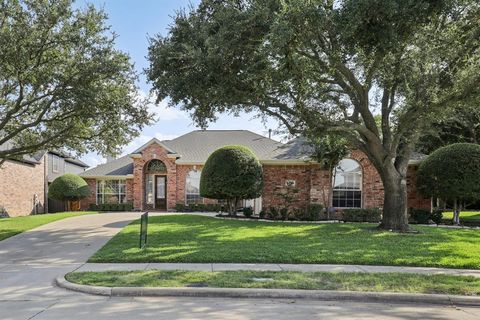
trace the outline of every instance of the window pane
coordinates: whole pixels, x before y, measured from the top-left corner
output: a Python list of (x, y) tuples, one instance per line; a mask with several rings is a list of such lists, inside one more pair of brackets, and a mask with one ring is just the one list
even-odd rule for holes
[(335, 173), (333, 185), (333, 198), (332, 204), (334, 207), (345, 208), (354, 208), (361, 207), (362, 171), (360, 164), (354, 160), (350, 159), (343, 159), (336, 168), (334, 173)]
[(157, 191), (156, 190), (157, 198), (158, 199), (165, 199), (165, 177), (157, 177), (156, 179), (157, 183), (156, 187)]
[(186, 203), (189, 204), (199, 203), (203, 203), (203, 199), (200, 195), (200, 189), (199, 191), (200, 183), (201, 171), (197, 171), (191, 170), (188, 174), (186, 178)]
[(153, 175), (147, 175), (146, 178), (146, 203), (148, 204), (152, 204), (154, 203), (153, 184)]
[(97, 180), (97, 204), (108, 203), (113, 203), (111, 204), (122, 203), (126, 198), (126, 180)]

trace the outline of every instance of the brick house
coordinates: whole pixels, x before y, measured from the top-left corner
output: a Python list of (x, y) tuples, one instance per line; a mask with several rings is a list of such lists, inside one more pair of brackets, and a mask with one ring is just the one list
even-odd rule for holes
[[(309, 157), (310, 147), (301, 139), (296, 139), (284, 144), (246, 130), (202, 130), (191, 132), (172, 140), (160, 141), (154, 138), (132, 153), (93, 168), (80, 174), (89, 184), (91, 191), (90, 197), (82, 201), (82, 208), (86, 209), (91, 204), (132, 202), (135, 210), (173, 210), (177, 203), (187, 204), (194, 203), (215, 203), (215, 200), (202, 198), (199, 193), (200, 174), (205, 161), (212, 152), (225, 145), (243, 145), (249, 147), (256, 155), (264, 167), (264, 188), (262, 196), (257, 199), (247, 200), (243, 205), (252, 206), (257, 213), (263, 208), (282, 205), (282, 199), (278, 195), (292, 187), (297, 189), (295, 206), (304, 208), (310, 203), (325, 203), (325, 196), (331, 187), (329, 183), (329, 173)], [(339, 208), (382, 208), (383, 198), (383, 186), (377, 171), (363, 153), (353, 150), (349, 156), (341, 161), (336, 171), (333, 189), (333, 206)], [(422, 197), (415, 190), (415, 172), (424, 155), (414, 154), (408, 170), (408, 207), (430, 207), (430, 200)]]
[(33, 155), (24, 156), (15, 160), (6, 160), (0, 167), (0, 214), (7, 215), (11, 217), (28, 215), (38, 213), (64, 211), (63, 203), (59, 203), (50, 199), (46, 204), (45, 199), (48, 199), (48, 185), (57, 177), (65, 173), (81, 173), (89, 166), (78, 159), (72, 158), (62, 152), (52, 151), (48, 152), (39, 152)]

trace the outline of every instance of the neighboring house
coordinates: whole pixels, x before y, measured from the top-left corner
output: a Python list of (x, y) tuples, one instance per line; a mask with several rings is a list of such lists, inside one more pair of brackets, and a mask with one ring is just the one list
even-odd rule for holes
[[(260, 198), (247, 201), (245, 205), (252, 206), (257, 213), (263, 208), (282, 205), (282, 199), (278, 194), (287, 191), (288, 185), (298, 189), (296, 207), (305, 207), (310, 203), (324, 203), (325, 195), (331, 187), (328, 181), (329, 173), (318, 164), (310, 159), (311, 147), (302, 139), (296, 139), (284, 144), (246, 130), (207, 130), (191, 132), (172, 140), (160, 141), (154, 138), (132, 153), (93, 168), (80, 174), (89, 184), (91, 191), (90, 197), (82, 201), (82, 208), (86, 209), (91, 204), (131, 202), (136, 210), (173, 210), (177, 203), (187, 204), (196, 203), (215, 203), (215, 200), (201, 198), (199, 191), (200, 176), (203, 165), (212, 152), (225, 145), (243, 145), (250, 148), (262, 162), (264, 173), (264, 187), (263, 194)], [(337, 170), (333, 194), (333, 206), (340, 208), (375, 208), (382, 207), (383, 199), (383, 186), (379, 175), (367, 157), (359, 151), (352, 151), (348, 158), (342, 160)], [(425, 155), (415, 154), (408, 171), (408, 206), (413, 207), (430, 207), (430, 201), (417, 194), (414, 183), (416, 168)]]
[(64, 211), (63, 203), (61, 204), (53, 202), (51, 208), (49, 200), (46, 204), (44, 199), (48, 199), (48, 185), (56, 177), (65, 173), (81, 173), (89, 166), (79, 160), (70, 157), (62, 153), (54, 151), (49, 152), (39, 152), (30, 156), (24, 156), (15, 160), (7, 160), (4, 164), (0, 166), (0, 214), (3, 210), (8, 216), (22, 216), (32, 214), (48, 212)]
[(49, 213), (64, 211), (66, 210), (65, 206), (66, 206), (65, 202), (52, 199), (48, 197), (48, 188), (55, 178), (67, 173), (79, 174), (85, 171), (89, 166), (83, 162), (77, 159), (71, 157), (67, 154), (61, 152), (55, 151), (49, 151), (47, 155), (47, 165), (46, 180), (47, 184), (46, 191), (46, 198), (48, 199), (47, 208)]

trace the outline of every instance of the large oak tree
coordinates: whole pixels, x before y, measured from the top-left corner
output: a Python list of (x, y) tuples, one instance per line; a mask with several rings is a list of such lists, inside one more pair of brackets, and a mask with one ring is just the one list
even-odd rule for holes
[(473, 0), (203, 0), (198, 8), (178, 13), (167, 36), (156, 36), (150, 40), (148, 76), (159, 99), (169, 96), (172, 103), (192, 112), (193, 119), (203, 126), (216, 119), (217, 113), (251, 111), (278, 118), (291, 133), (318, 136), (328, 133), (340, 134), (369, 157), (381, 176), (385, 192), (382, 228), (400, 231), (408, 231), (406, 177), (408, 162), (417, 140), (439, 114), (461, 102), (477, 99), (479, 94), (480, 66), (480, 4)]
[(77, 10), (72, 8), (72, 0), (1, 0), (0, 5), (0, 164), (6, 159), (15, 158), (41, 150), (56, 149), (65, 149), (81, 153), (92, 150), (105, 154), (117, 153), (119, 147), (129, 142), (150, 119), (146, 103), (139, 98), (136, 82), (137, 76), (127, 54), (114, 48), (115, 36), (106, 24), (107, 15), (91, 6)]

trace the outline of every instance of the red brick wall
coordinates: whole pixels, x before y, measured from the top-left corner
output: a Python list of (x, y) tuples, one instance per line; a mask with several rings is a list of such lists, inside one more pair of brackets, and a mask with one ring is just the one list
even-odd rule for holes
[(37, 207), (37, 212), (42, 213), (44, 209), (45, 175), (45, 169), (44, 165), (45, 157), (43, 157), (40, 164), (34, 165), (11, 161), (6, 161), (0, 168), (0, 206), (5, 208), (8, 215), (12, 217), (17, 216), (24, 216), (34, 213), (34, 195), (37, 195), (39, 203)]
[(408, 208), (424, 208), (431, 209), (431, 202), (430, 198), (426, 198), (421, 195), (416, 189), (416, 178), (417, 174), (418, 166), (409, 166), (407, 173), (407, 204)]
[[(97, 181), (96, 179), (92, 179), (84, 178), (88, 185), (90, 190), (90, 193), (88, 197), (80, 201), (81, 206), (81, 210), (88, 210), (91, 203), (92, 204), (96, 204), (96, 189)], [(133, 203), (133, 179), (129, 178), (127, 179), (126, 180), (126, 202), (129, 203)]]
[(155, 159), (161, 160), (165, 165), (167, 169), (167, 210), (171, 210), (175, 207), (177, 196), (177, 177), (175, 159), (169, 158), (167, 156), (167, 151), (162, 147), (156, 143), (152, 143), (143, 150), (141, 158), (134, 158), (133, 198), (134, 209), (141, 210), (145, 208), (145, 179), (144, 170), (146, 165), (150, 160)]
[(90, 204), (96, 204), (96, 179), (88, 179), (84, 178), (88, 185), (90, 190), (90, 192), (89, 196), (84, 199), (83, 198), (80, 202), (81, 210), (88, 210)]
[(383, 184), (379, 175), (376, 169), (368, 158), (365, 154), (359, 151), (352, 151), (350, 155), (347, 158), (353, 159), (360, 163), (362, 170), (362, 208), (378, 208), (383, 206), (384, 191)]
[(310, 202), (310, 170), (309, 166), (303, 165), (263, 165), (264, 187), (262, 198), (262, 204), (265, 209), (271, 206), (276, 207), (281, 207), (285, 205), (283, 199), (277, 194), (284, 193), (289, 189), (286, 186), (286, 180), (295, 180), (295, 188), (300, 191), (295, 195), (296, 201), (292, 205), (293, 208), (305, 207)]
[[(189, 172), (195, 169), (200, 171), (203, 169), (203, 165), (177, 165), (177, 189), (176, 202), (184, 204), (186, 200), (186, 192), (185, 188), (186, 184), (186, 178)], [(216, 204), (218, 200), (214, 199), (204, 198), (204, 204)]]
[[(298, 201), (294, 207), (305, 207), (310, 203), (320, 203), (325, 205), (328, 200), (328, 192), (330, 188), (330, 172), (324, 169), (317, 164), (311, 164), (309, 165), (300, 165), (282, 166), (264, 165), (264, 180), (265, 186), (263, 194), (263, 207), (266, 208), (273, 206), (279, 207), (284, 205), (282, 199), (275, 195), (286, 190), (285, 181), (288, 179), (296, 180), (297, 186), (301, 191), (297, 195)], [(384, 190), (382, 181), (376, 169), (366, 155), (359, 151), (352, 151), (347, 158), (353, 159), (359, 162), (362, 168), (362, 208), (379, 208), (383, 207)], [(430, 208), (430, 200), (424, 198), (416, 192), (415, 183), (416, 167), (410, 166), (408, 172), (407, 178), (408, 194), (408, 206), (418, 208)]]
[[(330, 188), (329, 171), (322, 168), (317, 164), (306, 164), (304, 165), (264, 165), (264, 188), (262, 197), (263, 207), (267, 208), (271, 206), (280, 207), (284, 205), (284, 200), (277, 195), (286, 191), (286, 180), (296, 180), (296, 187), (299, 191), (296, 196), (297, 201), (292, 207), (305, 207), (310, 203), (320, 203), (324, 205), (328, 197), (328, 192)], [(176, 165), (173, 159), (168, 158), (166, 150), (156, 144), (152, 144), (143, 151), (142, 158), (134, 158), (134, 179), (127, 179), (127, 201), (134, 203), (134, 208), (140, 210), (145, 209), (144, 180), (144, 167), (156, 154), (156, 159), (163, 161), (167, 167), (167, 210), (173, 210), (176, 203), (185, 203), (185, 183), (188, 172), (194, 169), (194, 165)], [(367, 157), (359, 151), (352, 151), (348, 157), (359, 162), (362, 168), (362, 207), (367, 208), (378, 208), (383, 206), (384, 189), (380, 176)], [(430, 208), (430, 199), (425, 199), (416, 192), (415, 183), (416, 167), (409, 167), (407, 179), (408, 193), (408, 207), (423, 208)], [(87, 179), (92, 192), (89, 198), (82, 201), (82, 208), (87, 209), (89, 203), (95, 203), (95, 193), (96, 183), (94, 179)], [(203, 203), (217, 203), (212, 199), (205, 199)], [(196, 165), (196, 170), (201, 170), (203, 165)]]

